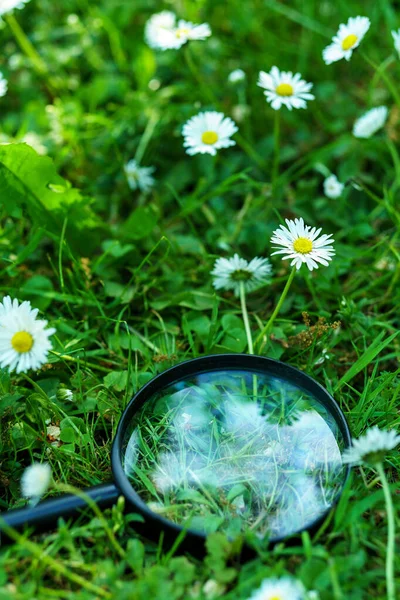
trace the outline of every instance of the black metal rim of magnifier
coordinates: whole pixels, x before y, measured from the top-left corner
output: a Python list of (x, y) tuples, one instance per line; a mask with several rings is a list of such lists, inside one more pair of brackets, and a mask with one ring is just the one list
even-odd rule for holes
[[(346, 420), (340, 408), (334, 399), (325, 388), (308, 375), (296, 368), (280, 361), (256, 355), (242, 354), (220, 354), (200, 357), (180, 363), (170, 368), (153, 378), (138, 391), (127, 406), (119, 423), (112, 447), (111, 459), (113, 475), (116, 485), (125, 497), (132, 508), (143, 516), (145, 520), (145, 532), (152, 537), (157, 537), (162, 530), (166, 535), (166, 539), (173, 539), (184, 534), (185, 545), (204, 545), (207, 535), (201, 532), (180, 526), (150, 510), (148, 506), (135, 491), (125, 473), (122, 462), (123, 458), (122, 449), (125, 434), (133, 417), (153, 394), (169, 385), (192, 375), (221, 370), (244, 371), (267, 373), (285, 380), (309, 392), (328, 409), (334, 418), (344, 439), (345, 447), (351, 446), (351, 434)], [(288, 538), (294, 537), (304, 530), (315, 531), (332, 509), (331, 505), (326, 511), (307, 527), (299, 530), (288, 536), (270, 538), (270, 544), (276, 544)], [(348, 478), (351, 468), (347, 464), (342, 490)], [(342, 491), (339, 491), (333, 506), (338, 500)]]

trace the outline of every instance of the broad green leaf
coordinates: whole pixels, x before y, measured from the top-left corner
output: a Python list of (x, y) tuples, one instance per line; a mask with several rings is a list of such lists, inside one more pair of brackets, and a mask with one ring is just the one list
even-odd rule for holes
[(193, 331), (199, 335), (200, 339), (204, 341), (208, 338), (210, 327), (210, 319), (206, 315), (196, 312), (192, 311), (187, 314), (185, 319), (184, 326), (185, 332), (188, 330)]
[(118, 391), (123, 391), (126, 387), (128, 379), (128, 371), (112, 371), (104, 377), (104, 383), (107, 388), (113, 388)]
[(243, 327), (241, 328), (234, 328), (227, 332), (220, 344), (223, 349), (228, 350), (232, 352), (243, 352), (247, 345), (247, 340), (245, 332)]
[[(0, 145), (0, 196), (7, 211), (12, 214), (16, 206), (26, 209), (34, 222), (41, 226), (45, 226), (51, 233), (59, 234), (66, 218), (68, 218), (67, 235), (67, 240), (78, 245), (84, 242), (86, 251), (92, 243), (90, 230), (96, 227), (100, 227), (100, 222), (89, 207), (89, 199), (81, 195), (80, 191), (74, 188), (65, 180), (57, 174), (53, 161), (47, 157), (38, 155), (35, 150), (26, 144)], [(81, 234), (85, 232), (83, 239)]]
[(75, 442), (77, 435), (75, 431), (72, 427), (67, 427), (63, 428), (60, 434), (60, 440), (65, 443), (71, 443)]
[(2, 415), (11, 407), (16, 407), (17, 401), (21, 398), (21, 394), (15, 394), (13, 395), (9, 394), (5, 394), (0, 400), (0, 415)]
[(130, 286), (128, 287), (117, 282), (109, 281), (104, 281), (104, 291), (106, 295), (114, 298), (118, 298), (122, 303), (129, 303), (133, 299), (135, 292), (135, 288)]
[(129, 216), (124, 226), (124, 233), (127, 238), (137, 240), (148, 236), (157, 224), (157, 216), (150, 206), (139, 206)]
[(0, 190), (3, 202), (11, 209), (15, 203), (19, 204), (26, 203), (28, 209), (37, 210), (43, 209), (47, 212), (56, 211), (66, 211), (67, 207), (84, 202), (79, 190), (70, 187), (68, 183), (57, 174), (52, 160), (47, 157), (40, 156), (29, 146), (25, 144), (10, 144), (0, 146)]
[(229, 333), (232, 329), (239, 329), (243, 328), (243, 320), (237, 316), (231, 313), (227, 313), (222, 316), (221, 323), (224, 330), (225, 331)]
[(35, 275), (27, 281), (21, 289), (21, 297), (29, 299), (33, 298), (34, 306), (42, 311), (46, 310), (51, 303), (52, 299), (51, 294), (54, 288), (50, 279), (42, 275)]

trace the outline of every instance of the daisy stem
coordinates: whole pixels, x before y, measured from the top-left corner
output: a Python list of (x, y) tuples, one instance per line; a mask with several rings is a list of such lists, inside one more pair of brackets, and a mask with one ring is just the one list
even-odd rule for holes
[(276, 110), (274, 118), (274, 152), (272, 172), (271, 178), (272, 188), (272, 194), (275, 194), (276, 183), (279, 173), (280, 146), (280, 110)]
[(201, 210), (206, 219), (211, 226), (215, 225), (216, 221), (216, 218), (214, 214), (210, 208), (205, 204), (201, 205)]
[(35, 70), (38, 74), (43, 76), (48, 74), (48, 70), (46, 65), (28, 38), (12, 13), (8, 13), (4, 18), (11, 30), (18, 44), (27, 57), (30, 59)]
[(387, 74), (384, 69), (387, 65), (383, 62), (383, 66), (378, 65), (367, 56), (363, 53), (362, 55), (364, 59), (376, 72), (383, 80), (386, 84), (393, 97), (399, 108), (400, 108), (400, 97), (398, 93), (396, 88), (391, 79)]
[[(252, 335), (249, 320), (246, 301), (245, 285), (243, 281), (240, 281), (240, 297), (242, 313), (245, 330), (248, 344), (248, 348), (249, 354), (253, 355), (254, 351)], [(257, 397), (258, 386), (257, 375), (253, 374), (253, 399), (254, 401)]]
[(134, 159), (139, 164), (140, 164), (148, 144), (154, 132), (156, 126), (159, 120), (159, 115), (157, 111), (154, 111), (150, 117), (148, 121), (139, 143)]
[(277, 304), (270, 318), (265, 326), (257, 337), (255, 341), (255, 345), (258, 345), (265, 336), (269, 333), (286, 297), (291, 285), (297, 270), (294, 266), (287, 281), (285, 287)]
[(188, 44), (184, 50), (184, 56), (188, 67), (194, 78), (198, 83), (206, 101), (212, 104), (217, 104), (216, 100), (212, 92), (208, 86), (204, 84), (204, 79), (200, 73), (192, 57), (191, 50)]
[(249, 321), (248, 313), (247, 309), (245, 291), (245, 286), (243, 281), (240, 281), (240, 297), (242, 313), (245, 330), (248, 344), (248, 348), (249, 354), (254, 354), (253, 342), (252, 337)]
[(385, 498), (388, 524), (388, 534), (386, 562), (387, 600), (395, 600), (396, 596), (394, 576), (395, 539), (395, 521), (393, 503), (388, 481), (382, 463), (378, 462), (375, 466), (381, 481)]

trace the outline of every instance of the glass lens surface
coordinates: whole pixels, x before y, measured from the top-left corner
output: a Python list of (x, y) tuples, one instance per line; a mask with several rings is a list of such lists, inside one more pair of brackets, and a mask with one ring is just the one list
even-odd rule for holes
[(251, 530), (261, 537), (267, 535), (272, 539), (289, 535), (309, 526), (331, 506), (340, 491), (347, 473), (341, 459), (344, 439), (332, 414), (310, 393), (270, 374), (259, 372), (232, 370), (216, 370), (177, 381), (152, 396), (136, 414), (125, 434), (122, 453), (124, 470), (132, 486), (151, 510), (181, 526), (207, 533), (219, 530), (232, 535)]

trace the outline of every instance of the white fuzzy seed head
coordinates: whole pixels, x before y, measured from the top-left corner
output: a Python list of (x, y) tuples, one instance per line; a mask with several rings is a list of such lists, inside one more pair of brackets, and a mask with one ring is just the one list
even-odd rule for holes
[(247, 78), (245, 72), (241, 69), (236, 69), (230, 73), (228, 77), (228, 81), (233, 84), (235, 84), (243, 81)]
[(337, 176), (333, 174), (326, 178), (323, 185), (324, 189), (324, 193), (328, 198), (333, 199), (339, 198), (342, 194), (345, 186), (338, 180)]
[(355, 121), (353, 128), (353, 135), (358, 138), (368, 139), (384, 126), (388, 115), (388, 109), (385, 105), (368, 110), (365, 114)]
[(51, 466), (47, 463), (34, 463), (26, 469), (23, 474), (21, 480), (21, 492), (23, 497), (29, 499), (38, 500), (45, 494), (49, 487), (51, 479)]

